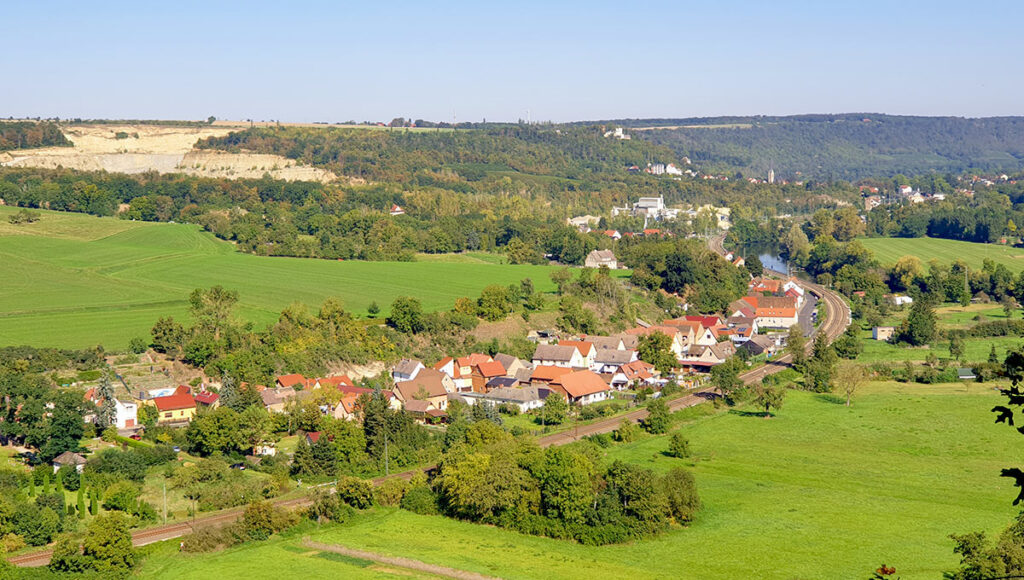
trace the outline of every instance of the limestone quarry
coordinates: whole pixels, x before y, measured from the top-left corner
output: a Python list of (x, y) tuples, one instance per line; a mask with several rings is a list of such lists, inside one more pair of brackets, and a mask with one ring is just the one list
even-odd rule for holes
[(63, 132), (74, 147), (54, 147), (11, 151), (0, 154), (0, 165), (14, 167), (66, 168), (89, 171), (103, 171), (132, 174), (154, 171), (161, 173), (180, 173), (199, 176), (230, 178), (261, 178), (265, 173), (276, 179), (327, 182), (338, 180), (338, 176), (329, 171), (300, 164), (292, 159), (270, 154), (246, 153), (232, 153), (194, 149), (196, 142), (207, 137), (222, 136), (240, 128), (228, 126), (184, 127), (128, 124), (122, 125), (105, 125), (76, 125), (64, 127)]

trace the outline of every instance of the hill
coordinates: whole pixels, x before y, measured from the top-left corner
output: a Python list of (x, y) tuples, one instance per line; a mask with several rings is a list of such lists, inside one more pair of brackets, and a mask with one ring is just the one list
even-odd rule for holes
[(971, 118), (898, 116), (857, 113), (832, 115), (769, 116), (624, 120), (607, 122), (633, 128), (632, 136), (672, 148), (677, 154), (686, 156), (706, 170), (733, 171), (764, 177), (772, 164), (779, 178), (852, 179), (900, 174), (913, 175), (935, 172), (956, 173), (967, 171), (1012, 171), (1024, 168), (1024, 117)]
[(930, 260), (935, 259), (944, 264), (948, 264), (961, 259), (973, 268), (980, 269), (983, 259), (991, 259), (997, 264), (1003, 264), (1014, 273), (1024, 270), (1024, 249), (994, 244), (988, 244), (942, 239), (921, 237), (923, 238), (863, 238), (859, 240), (875, 257), (882, 265), (892, 265), (903, 255), (913, 255), (919, 257), (926, 266)]
[(60, 212), (42, 212), (43, 219), (31, 224), (11, 225), (6, 218), (18, 209), (0, 206), (0, 260), (4, 265), (4, 283), (0, 288), (0, 346), (25, 344), (71, 348), (101, 344), (108, 348), (124, 348), (132, 337), (145, 336), (159, 316), (186, 318), (188, 293), (195, 288), (219, 284), (239, 291), (239, 316), (260, 325), (274, 321), (282, 308), (297, 301), (316, 307), (328, 296), (341, 297), (347, 309), (362, 315), (374, 300), (386, 311), (394, 298), (404, 295), (419, 297), (426, 310), (449, 309), (460, 296), (477, 296), (488, 283), (509, 284), (531, 277), (539, 291), (553, 291), (549, 266), (516, 266), (488, 263), (484, 260), (415, 262), (365, 262), (263, 257), (238, 253), (230, 243), (220, 241), (192, 225), (135, 222)]

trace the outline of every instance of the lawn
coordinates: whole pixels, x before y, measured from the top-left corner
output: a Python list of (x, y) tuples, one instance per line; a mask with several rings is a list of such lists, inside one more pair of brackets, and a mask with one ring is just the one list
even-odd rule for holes
[[(830, 397), (792, 391), (778, 415), (768, 421), (756, 415), (705, 408), (685, 410), (680, 430), (690, 441), (695, 458), (685, 461), (664, 456), (669, 438), (648, 436), (607, 450), (607, 458), (633, 462), (661, 471), (680, 464), (694, 469), (704, 506), (693, 526), (629, 545), (593, 547), (514, 533), (501, 529), (383, 508), (362, 514), (349, 524), (302, 532), (314, 540), (509, 578), (865, 578), (883, 562), (896, 567), (902, 579), (935, 578), (958, 563), (948, 534), (982, 530), (994, 533), (1006, 525), (1018, 510), (1010, 504), (1017, 491), (998, 473), (1019, 455), (1021, 437), (1007, 427), (994, 425), (989, 410), (999, 398), (989, 387), (953, 385), (924, 386), (874, 382), (857, 395), (850, 409)], [(144, 578), (188, 578), (223, 570), (256, 579), (279, 576), (284, 565), (290, 577), (334, 569), (315, 557), (298, 557), (298, 536), (209, 556), (165, 554), (144, 563)]]
[(863, 238), (858, 240), (884, 265), (892, 265), (903, 255), (916, 255), (926, 264), (934, 258), (945, 265), (961, 259), (973, 268), (981, 268), (983, 259), (988, 258), (999, 264), (1003, 264), (1014, 273), (1024, 270), (1024, 249), (992, 244), (985, 244), (933, 238)]
[[(860, 334), (864, 347), (862, 354), (857, 358), (858, 362), (869, 363), (884, 361), (925, 361), (930, 353), (941, 359), (950, 359), (948, 339), (938, 339), (926, 347), (910, 347), (897, 345), (872, 339), (870, 330), (861, 330)], [(1007, 319), (1001, 307), (990, 304), (971, 304), (965, 307), (955, 304), (945, 304), (935, 309), (937, 317), (937, 326), (941, 329), (965, 329), (977, 323), (976, 317), (991, 320)], [(1024, 342), (1020, 337), (970, 337), (964, 341), (963, 364), (986, 361), (994, 345), (1001, 361), (1009, 350), (1021, 346)], [(905, 318), (910, 309), (905, 308), (900, 311), (895, 311), (884, 320), (884, 324), (898, 326)]]
[(159, 316), (187, 317), (187, 298), (192, 289), (219, 284), (239, 292), (238, 316), (259, 326), (274, 322), (280, 309), (299, 300), (314, 309), (328, 296), (338, 296), (351, 311), (363, 316), (372, 301), (385, 311), (396, 296), (417, 296), (427, 310), (449, 309), (459, 296), (475, 297), (486, 284), (511, 284), (530, 277), (539, 291), (554, 291), (550, 266), (502, 265), (477, 256), (402, 263), (262, 257), (236, 252), (231, 244), (219, 240), (192, 225), (144, 223), (57, 212), (42, 212), (43, 218), (34, 224), (10, 225), (5, 218), (17, 209), (0, 206), (0, 259), (4, 265), (4, 283), (0, 289), (0, 346), (21, 344), (73, 348), (102, 344), (109, 349), (123, 349), (133, 336), (145, 337)]

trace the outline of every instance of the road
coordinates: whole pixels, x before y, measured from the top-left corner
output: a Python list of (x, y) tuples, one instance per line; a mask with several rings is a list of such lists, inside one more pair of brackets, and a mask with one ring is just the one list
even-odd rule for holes
[[(830, 342), (839, 337), (847, 328), (850, 318), (850, 309), (839, 294), (815, 283), (797, 280), (803, 287), (826, 303), (826, 319), (812, 334), (824, 333)], [(646, 409), (638, 409), (629, 413), (591, 423), (539, 438), (538, 443), (543, 447), (568, 444), (582, 437), (615, 431), (623, 419), (640, 423), (647, 415)], [(192, 522), (179, 522), (136, 531), (132, 533), (133, 545), (139, 546), (184, 536), (192, 531)], [(765, 377), (788, 368), (792, 358), (789, 354), (779, 357), (767, 364), (739, 375), (744, 384), (756, 383)], [(712, 386), (668, 401), (669, 410), (675, 411), (697, 405), (710, 400), (716, 393)], [(197, 519), (196, 526), (221, 525), (233, 522), (240, 516), (244, 508), (235, 508), (214, 513)], [(9, 558), (10, 563), (24, 567), (36, 567), (48, 564), (52, 551), (48, 549)], [(425, 468), (410, 470), (375, 479), (375, 484), (393, 478), (410, 479), (415, 473), (432, 470), (436, 465)], [(306, 497), (274, 501), (280, 507), (298, 508), (308, 504)], [(709, 239), (709, 246), (721, 255), (725, 255), (724, 234)], [(781, 277), (786, 274), (773, 272)], [(813, 347), (808, 343), (808, 351)]]

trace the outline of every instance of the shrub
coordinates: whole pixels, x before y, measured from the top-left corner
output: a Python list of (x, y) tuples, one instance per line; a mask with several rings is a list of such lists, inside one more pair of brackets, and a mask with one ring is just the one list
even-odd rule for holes
[(200, 527), (192, 533), (187, 535), (182, 538), (182, 550), (186, 552), (196, 553), (217, 551), (232, 546), (237, 542), (238, 538), (232, 526), (221, 527), (213, 526)]
[(384, 480), (380, 485), (375, 488), (375, 493), (376, 503), (383, 506), (393, 507), (399, 505), (408, 487), (408, 483), (400, 478)]
[(689, 442), (681, 433), (677, 432), (671, 436), (667, 453), (669, 456), (677, 458), (686, 458), (690, 456)]
[(131, 513), (134, 509), (135, 505), (135, 501), (139, 494), (139, 489), (132, 483), (124, 481), (114, 483), (106, 488), (102, 505), (104, 509), (111, 510), (117, 510)]
[(246, 507), (241, 520), (240, 531), (244, 538), (254, 540), (264, 540), (274, 533), (284, 530), (296, 525), (297, 519), (294, 514), (282, 508), (277, 507), (266, 501), (252, 502)]
[(58, 472), (58, 480), (62, 482), (64, 489), (74, 492), (79, 489), (81, 482), (81, 474), (79, 474), (74, 466), (67, 465), (60, 468)]
[(26, 545), (24, 538), (14, 533), (8, 533), (1, 538), (0, 539), (0, 547), (7, 553), (13, 552), (24, 548)]
[(139, 337), (135, 337), (129, 340), (129, 350), (134, 354), (141, 354), (145, 352), (148, 348), (148, 342), (146, 339)]
[(401, 508), (411, 512), (423, 515), (437, 515), (439, 511), (437, 496), (429, 486), (425, 485), (418, 485), (409, 489), (403, 497), (400, 503)]
[(338, 496), (343, 502), (357, 509), (365, 509), (371, 507), (373, 503), (374, 491), (372, 484), (369, 482), (355, 477), (343, 476), (338, 481), (336, 488)]
[(341, 523), (348, 520), (354, 515), (355, 511), (352, 507), (342, 502), (337, 494), (319, 489), (314, 491), (311, 497), (312, 501), (310, 506), (306, 511), (306, 515), (309, 519), (319, 522), (325, 519), (337, 523)]

